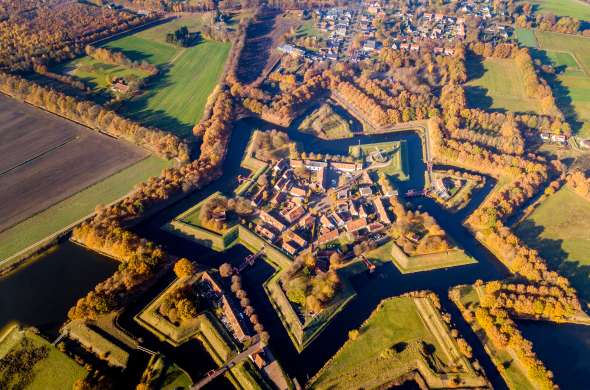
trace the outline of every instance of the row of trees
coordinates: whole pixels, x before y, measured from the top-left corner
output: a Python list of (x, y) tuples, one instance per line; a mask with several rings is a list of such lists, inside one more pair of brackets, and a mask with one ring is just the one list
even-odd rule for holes
[(0, 72), (0, 91), (4, 93), (61, 116), (79, 123), (96, 130), (105, 132), (117, 137), (122, 138), (151, 150), (167, 158), (177, 158), (185, 162), (189, 157), (189, 150), (188, 145), (175, 135), (153, 128), (145, 127), (97, 104), (76, 98), (37, 84), (21, 77)]
[[(34, 64), (52, 64), (71, 59), (83, 52), (86, 44), (145, 23), (158, 18), (157, 14), (143, 15), (111, 9), (106, 7), (98, 7), (80, 2), (46, 1), (36, 0), (29, 3), (29, 8), (23, 8), (19, 5), (16, 10), (10, 11), (1, 18), (0, 27), (0, 69), (11, 71), (30, 70)], [(7, 0), (9, 6), (14, 3), (22, 3), (21, 0)]]
[(570, 287), (563, 289), (557, 286), (551, 286), (532, 283), (528, 284), (520, 283), (493, 281), (485, 285), (485, 293), (481, 298), (480, 302), (482, 306), (494, 309), (504, 309), (517, 316), (542, 318), (554, 321), (563, 321), (572, 316), (581, 310), (581, 306), (576, 296), (574, 289)]
[(497, 309), (493, 310), (480, 306), (475, 311), (475, 319), (484, 331), (496, 348), (500, 349), (511, 348), (515, 353), (519, 361), (525, 368), (529, 376), (535, 383), (538, 389), (549, 390), (554, 390), (556, 387), (552, 379), (554, 375), (546, 368), (541, 360), (535, 354), (532, 343), (524, 338), (518, 329), (514, 321), (510, 319), (506, 311)]
[(146, 72), (151, 76), (157, 75), (159, 71), (157, 67), (145, 60), (139, 61), (134, 61), (129, 58), (121, 51), (114, 51), (107, 48), (99, 47), (95, 47), (91, 45), (86, 45), (85, 50), (86, 54), (100, 62), (116, 65), (120, 65), (129, 68), (134, 68), (142, 70)]
[(261, 341), (268, 342), (269, 338), (269, 334), (265, 330), (259, 319), (259, 318), (251, 304), (250, 300), (247, 293), (243, 288), (241, 278), (239, 274), (235, 274), (232, 266), (228, 263), (223, 263), (219, 269), (220, 274), (223, 278), (227, 278), (231, 277), (231, 285), (230, 289), (235, 296), (244, 311), (256, 333), (260, 336)]

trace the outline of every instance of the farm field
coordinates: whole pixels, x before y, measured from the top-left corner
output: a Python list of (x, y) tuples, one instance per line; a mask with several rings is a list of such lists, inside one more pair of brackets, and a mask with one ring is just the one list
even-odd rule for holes
[(582, 20), (586, 20), (590, 19), (590, 5), (586, 4), (580, 0), (529, 0), (528, 2), (534, 5), (538, 12), (547, 14), (550, 13), (559, 16), (570, 16)]
[(97, 204), (107, 204), (121, 197), (131, 190), (135, 184), (144, 181), (150, 177), (159, 175), (161, 170), (172, 164), (155, 156), (150, 156), (103, 180), (98, 182), (83, 190), (61, 201), (18, 224), (0, 233), (0, 259), (4, 259), (80, 219), (91, 213)]
[(0, 232), (95, 183), (146, 157), (148, 152), (133, 145), (98, 133), (82, 126), (2, 95), (0, 99), (0, 153), (3, 157), (0, 162), (0, 214), (3, 218), (0, 222)]
[(546, 63), (550, 63), (559, 70), (554, 80), (550, 80), (558, 105), (562, 110), (571, 123), (575, 123), (574, 134), (586, 138), (590, 137), (590, 38), (556, 33), (534, 31), (540, 50), (534, 53), (536, 57)]
[(346, 119), (339, 115), (329, 103), (325, 103), (315, 110), (301, 122), (298, 128), (299, 131), (313, 134), (320, 138), (329, 140), (347, 138), (351, 138), (353, 135), (350, 128), (350, 124), (346, 120)]
[(482, 61), (476, 58), (471, 58), (467, 61), (468, 71), (471, 80), (467, 84), (466, 93), (469, 105), (473, 107), (492, 110), (520, 112), (521, 113), (531, 112), (540, 113), (540, 102), (536, 99), (529, 98), (525, 95), (521, 71), (517, 68), (514, 59), (507, 59), (489, 58)]
[(166, 33), (172, 32), (182, 26), (187, 26), (191, 32), (197, 30), (202, 23), (200, 17), (192, 16), (178, 19), (107, 43), (105, 47), (120, 51), (133, 60), (145, 60), (160, 67), (162, 73), (144, 87), (143, 94), (125, 103), (120, 109), (121, 113), (146, 125), (154, 126), (181, 136), (191, 135), (192, 128), (200, 119), (208, 98), (222, 74), (231, 44), (204, 40), (191, 47), (185, 48), (173, 45), (165, 42)]
[(16, 326), (12, 326), (0, 341), (0, 360), (8, 354), (12, 355), (30, 353), (34, 350), (39, 351), (45, 351), (42, 358), (35, 363), (31, 371), (14, 373), (9, 370), (13, 367), (0, 366), (0, 381), (8, 385), (8, 388), (22, 388), (17, 384), (24, 384), (23, 388), (30, 390), (61, 389), (71, 389), (77, 379), (85, 378), (87, 371), (72, 359), (61, 352), (48, 341), (28, 329), (23, 330)]
[(538, 250), (551, 266), (570, 279), (582, 297), (590, 300), (590, 202), (579, 196), (566, 186), (561, 189), (546, 200), (525, 220), (516, 226), (516, 233), (526, 244)]

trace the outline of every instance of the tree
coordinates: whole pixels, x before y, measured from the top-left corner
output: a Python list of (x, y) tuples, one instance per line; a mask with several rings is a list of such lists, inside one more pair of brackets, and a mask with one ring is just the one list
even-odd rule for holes
[(196, 317), (197, 313), (197, 309), (194, 303), (188, 299), (184, 298), (183, 297), (176, 305), (178, 311), (178, 315), (183, 319), (191, 319)]
[(219, 267), (219, 270), (221, 277), (225, 278), (231, 276), (233, 272), (233, 268), (228, 262), (224, 263)]
[(183, 277), (192, 275), (195, 271), (194, 266), (192, 262), (185, 258), (181, 258), (175, 263), (174, 268), (174, 272), (178, 278), (182, 278)]
[(348, 335), (349, 339), (353, 341), (357, 339), (360, 334), (360, 332), (356, 329), (349, 331)]

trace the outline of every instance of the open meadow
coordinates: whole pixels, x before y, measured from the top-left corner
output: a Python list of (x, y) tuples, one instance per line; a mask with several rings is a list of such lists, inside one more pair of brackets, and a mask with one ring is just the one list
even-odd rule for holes
[(166, 34), (186, 25), (192, 33), (202, 25), (201, 16), (185, 16), (166, 23), (107, 43), (105, 47), (121, 51), (132, 60), (145, 60), (159, 67), (162, 72), (144, 87), (142, 94), (123, 104), (118, 111), (146, 125), (154, 126), (181, 136), (190, 136), (193, 125), (200, 120), (208, 98), (221, 77), (231, 44), (213, 41), (201, 40), (191, 47), (184, 48), (165, 42)]
[[(553, 14), (557, 16), (567, 16), (576, 18), (582, 20), (590, 20), (590, 5), (580, 0), (529, 0), (525, 2), (532, 3), (536, 11), (545, 14)], [(518, 3), (525, 3), (522, 1)]]
[(0, 212), (2, 216), (0, 223), (0, 232), (109, 176), (143, 159), (148, 155), (146, 151), (126, 142), (117, 140), (10, 98), (0, 94), (0, 154), (2, 158), (0, 164)]
[(533, 213), (516, 227), (516, 233), (528, 245), (538, 250), (543, 257), (555, 268), (570, 279), (582, 297), (590, 300), (590, 202), (579, 196), (566, 186), (561, 189), (539, 205)]
[(522, 73), (516, 65), (515, 60), (511, 59), (488, 58), (484, 60), (474, 57), (470, 57), (467, 62), (469, 77), (470, 79), (467, 84), (466, 93), (469, 105), (472, 107), (500, 111), (511, 111), (521, 113), (531, 112), (540, 113), (540, 100), (527, 97), (524, 91), (523, 78)]

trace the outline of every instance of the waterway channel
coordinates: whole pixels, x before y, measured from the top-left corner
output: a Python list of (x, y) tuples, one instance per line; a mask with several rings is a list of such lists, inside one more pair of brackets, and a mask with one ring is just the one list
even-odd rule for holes
[[(272, 273), (272, 267), (260, 261), (243, 273), (243, 282), (252, 304), (271, 336), (270, 346), (290, 376), (296, 376), (302, 384), (320, 369), (345, 341), (349, 330), (358, 327), (368, 316), (382, 299), (413, 290), (430, 289), (438, 294), (444, 309), (451, 314), (457, 328), (473, 347), (474, 353), (495, 388), (502, 389), (506, 387), (497, 370), (456, 308), (446, 297), (451, 286), (507, 277), (508, 272), (462, 225), (462, 221), (469, 212), (481, 202), (494, 183), (489, 182), (484, 189), (476, 193), (467, 209), (457, 213), (451, 213), (439, 207), (431, 199), (420, 199), (413, 201), (414, 206), (430, 213), (438, 222), (478, 263), (464, 266), (428, 272), (402, 275), (392, 263), (381, 266), (373, 274), (363, 273), (356, 276), (352, 281), (358, 295), (328, 326), (318, 338), (300, 354), (296, 352), (276, 313), (265, 295), (262, 284)], [(54, 252), (0, 280), (0, 326), (13, 320), (36, 326), (44, 333), (52, 337), (66, 318), (68, 308), (96, 284), (115, 271), (117, 263), (69, 243), (63, 243)], [(161, 231), (161, 225), (215, 191), (228, 192), (236, 186), (238, 174), (243, 173), (239, 165), (252, 130), (277, 128), (288, 132), (291, 139), (299, 143), (306, 152), (344, 154), (352, 144), (404, 140), (408, 145), (410, 180), (399, 184), (400, 190), (424, 186), (424, 164), (420, 137), (414, 132), (409, 131), (383, 135), (363, 136), (337, 141), (324, 141), (296, 131), (297, 122), (288, 129), (282, 129), (257, 119), (243, 119), (236, 122), (224, 167), (224, 176), (212, 184), (163, 211), (136, 228), (140, 234), (164, 246), (167, 251), (179, 256), (184, 256), (203, 264), (216, 267), (226, 261), (237, 263), (247, 254), (246, 249), (238, 246), (224, 253), (220, 253)], [(196, 341), (176, 349), (164, 344), (133, 322), (132, 316), (171, 281), (170, 276), (160, 282), (150, 293), (129, 307), (120, 318), (120, 325), (142, 340), (144, 346), (161, 351), (174, 360), (196, 380), (214, 366), (211, 359)], [(577, 344), (577, 336), (589, 338), (561, 325), (543, 324), (553, 335), (564, 334), (564, 344)], [(527, 330), (536, 344), (542, 345), (543, 331)], [(590, 357), (590, 347), (587, 343), (579, 349), (579, 356)], [(562, 388), (577, 388), (574, 381), (564, 378)], [(225, 388), (229, 383), (215, 380), (211, 388)]]

